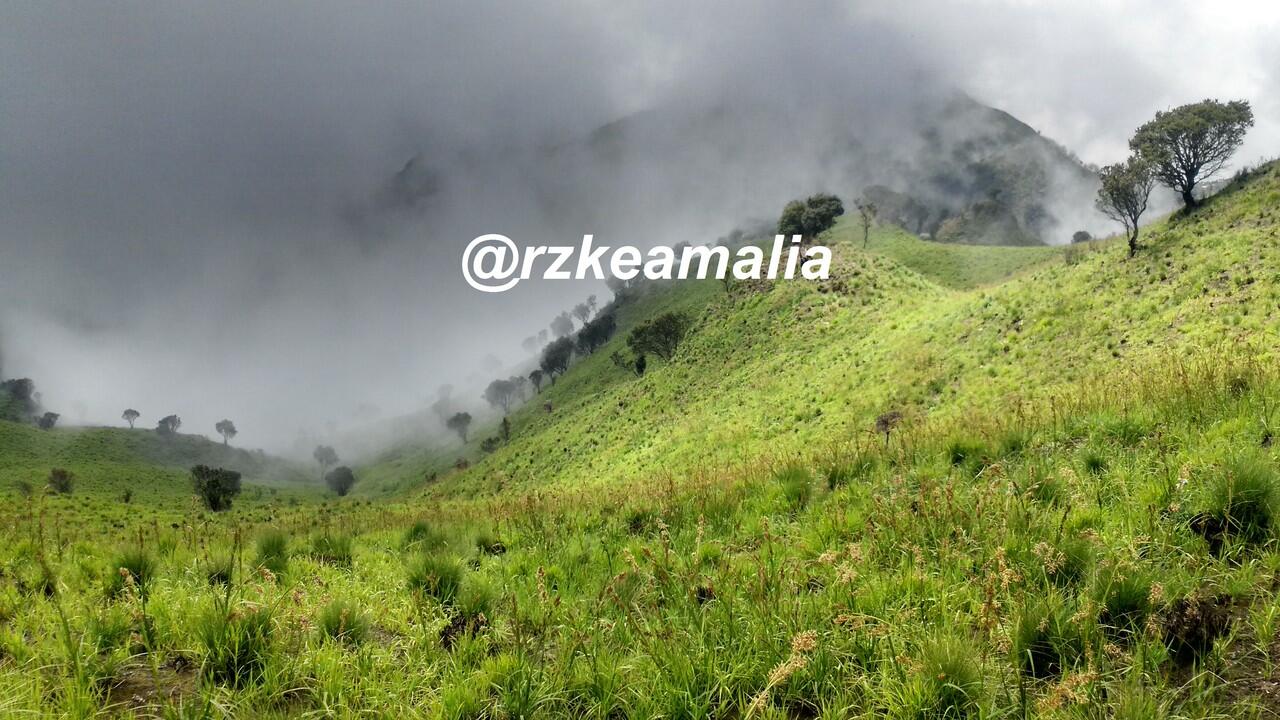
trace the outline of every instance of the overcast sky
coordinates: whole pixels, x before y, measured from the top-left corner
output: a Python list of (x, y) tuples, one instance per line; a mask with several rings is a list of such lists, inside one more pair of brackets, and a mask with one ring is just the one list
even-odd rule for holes
[[(1239, 160), (1280, 155), (1280, 5), (1275, 3), (1133, 2), (707, 2), (446, 2), (6, 3), (0, 14), (0, 369), (33, 377), (50, 407), (74, 422), (115, 423), (124, 406), (138, 407), (145, 423), (177, 411), (191, 431), (208, 433), (221, 416), (237, 420), (243, 445), (288, 449), (344, 426), (418, 409), (445, 383), (482, 382), (495, 357), (508, 364), (520, 360), (519, 343), (570, 301), (603, 288), (532, 287), (502, 296), (480, 296), (463, 286), (456, 259), (468, 239), (487, 232), (535, 235), (558, 231), (526, 186), (542, 150), (578, 143), (600, 125), (648, 108), (740, 99), (800, 107), (828, 94), (868, 99), (861, 112), (898, 112), (902, 100), (955, 88), (1010, 112), (1093, 163), (1122, 160), (1129, 132), (1159, 109), (1208, 97), (1249, 99), (1258, 118)], [(423, 213), (384, 218), (389, 179), (414, 155), (457, 180)], [(742, 218), (689, 216), (679, 217), (700, 233)], [(708, 178), (732, 193), (749, 178)]]

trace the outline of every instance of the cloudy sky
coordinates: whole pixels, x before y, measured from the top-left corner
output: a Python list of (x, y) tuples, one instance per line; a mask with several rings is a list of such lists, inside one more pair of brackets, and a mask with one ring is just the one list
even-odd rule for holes
[[(488, 231), (533, 235), (560, 232), (541, 215), (526, 175), (544, 150), (577, 143), (603, 124), (646, 109), (742, 99), (801, 108), (821, 97), (845, 94), (862, 102), (862, 113), (897, 112), (913, 97), (955, 88), (1012, 113), (1093, 163), (1120, 160), (1131, 129), (1161, 108), (1209, 97), (1250, 99), (1258, 121), (1239, 157), (1243, 162), (1280, 154), (1280, 7), (1273, 3), (1071, 2), (593, 2), (561, 0), (522, 4), (449, 0), (427, 3), (7, 3), (0, 16), (0, 373), (34, 377), (48, 405), (73, 422), (114, 423), (125, 406), (138, 407), (145, 423), (177, 411), (190, 431), (210, 433), (221, 416), (236, 419), (243, 443), (287, 450), (339, 428), (418, 409), (442, 383), (482, 382), (494, 366), (521, 361), (519, 344), (566, 304), (600, 288), (533, 287), (495, 298), (470, 292), (456, 269), (461, 246)], [(415, 155), (456, 181), (425, 211), (402, 212), (386, 199), (389, 179)], [(698, 234), (741, 218), (697, 218)], [(747, 179), (713, 178), (731, 193)]]

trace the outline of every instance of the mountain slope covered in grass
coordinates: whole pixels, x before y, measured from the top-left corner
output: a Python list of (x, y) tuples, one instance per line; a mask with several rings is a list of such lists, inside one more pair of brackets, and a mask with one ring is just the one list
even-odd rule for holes
[[(726, 289), (715, 280), (652, 287), (619, 314), (619, 333), (608, 346), (578, 364), (556, 385), (513, 415), (513, 441), (486, 458), (460, 450), (477, 461), (466, 472), (450, 474), (428, 492), (466, 495), (517, 485), (603, 483), (731, 465), (739, 459), (767, 454), (777, 456), (866, 439), (878, 415), (898, 410), (910, 421), (956, 416), (978, 406), (997, 407), (1041, 396), (1065, 385), (1213, 347), (1271, 355), (1280, 295), (1280, 248), (1276, 241), (1280, 171), (1272, 164), (1212, 200), (1196, 215), (1165, 218), (1144, 230), (1145, 249), (1132, 261), (1115, 242), (1101, 241), (1064, 248), (992, 248), (934, 244), (892, 229), (878, 229), (864, 252), (860, 230), (846, 217), (828, 235), (838, 257), (829, 282), (780, 282), (765, 291)], [(611, 351), (624, 348), (627, 327), (668, 308), (683, 308), (696, 322), (672, 363), (653, 362), (639, 379), (609, 362)], [(374, 477), (390, 473), (377, 465), (368, 470)]]
[[(100, 506), (38, 492), (9, 502), (0, 548), (0, 714), (145, 717), (738, 718), (1122, 718), (1136, 720), (1275, 717), (1280, 671), (1280, 450), (1274, 441), (1280, 382), (1276, 359), (1280, 281), (1280, 169), (1272, 165), (1231, 187), (1198, 211), (1153, 223), (1136, 260), (1115, 240), (1065, 249), (945, 248), (952, 262), (937, 263), (930, 244), (893, 231), (878, 232), (863, 252), (860, 232), (843, 223), (830, 234), (839, 259), (831, 282), (733, 288), (714, 282), (653, 285), (619, 308), (619, 336), (515, 414), (512, 442), (487, 455), (476, 446), (495, 429), (474, 427), (472, 445), (408, 450), (357, 472), (373, 487), (398, 489), (398, 497), (301, 504), (256, 501), (223, 515), (142, 502), (105, 521)], [(676, 357), (636, 378), (608, 361), (629, 327), (673, 308), (696, 319)], [(27, 435), (37, 458), (76, 458), (82, 446), (72, 437)], [(471, 467), (448, 471), (460, 455)]]
[(143, 500), (170, 500), (186, 505), (191, 495), (189, 469), (200, 464), (223, 467), (241, 472), (245, 483), (298, 489), (317, 480), (297, 466), (261, 452), (228, 447), (200, 436), (179, 434), (164, 438), (151, 430), (96, 427), (69, 427), (41, 430), (30, 425), (0, 421), (0, 476), (9, 481), (0, 488), (0, 493), (12, 494), (16, 483), (24, 482), (34, 487), (43, 487), (54, 467), (71, 471), (76, 477), (81, 493), (94, 497), (119, 497), (126, 491)]

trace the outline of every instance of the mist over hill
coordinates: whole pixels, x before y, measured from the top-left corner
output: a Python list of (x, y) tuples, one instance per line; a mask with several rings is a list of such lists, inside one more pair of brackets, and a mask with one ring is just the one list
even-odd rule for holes
[(1100, 233), (1078, 164), (1046, 138), (1057, 140), (1095, 164), (1119, 160), (1129, 131), (1156, 108), (1221, 91), (1259, 102), (1258, 148), (1274, 135), (1274, 53), (1264, 22), (1246, 40), (1187, 17), (1159, 21), (1162, 33), (1195, 26), (1202, 59), (1193, 69), (1153, 64), (1163, 46), (1130, 32), (1123, 9), (1080, 15), (997, 6), (969, 18), (957, 10), (895, 4), (818, 2), (804, 10), (770, 2), (598, 6), (558, 0), (512, 14), (506, 6), (451, 2), (373, 10), (323, 2), (317, 11), (270, 5), (206, 8), (80, 8), (64, 13), (56, 3), (13, 7), (3, 25), (5, 121), (0, 140), (0, 320), (6, 375), (34, 378), (47, 406), (69, 423), (114, 423), (125, 406), (158, 416), (175, 412), (204, 432), (228, 416), (252, 442), (283, 449), (427, 407), (441, 384), (483, 383), (488, 356), (509, 367), (527, 359), (519, 340), (595, 288), (533, 282), (500, 296), (478, 297), (459, 277), (460, 248), (477, 235), (501, 231), (521, 243), (566, 243), (592, 232), (603, 244), (709, 242), (740, 225), (775, 220), (783, 202), (822, 190), (849, 200), (864, 192), (909, 231), (952, 242), (1061, 243), (1078, 228)]

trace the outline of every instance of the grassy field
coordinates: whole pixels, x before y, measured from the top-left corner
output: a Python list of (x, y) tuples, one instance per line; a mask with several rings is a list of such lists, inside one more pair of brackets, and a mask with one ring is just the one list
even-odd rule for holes
[[(0, 464), (6, 532), (0, 540), (0, 716), (594, 718), (1267, 718), (1278, 714), (1280, 477), (1274, 443), (1280, 291), (1280, 172), (1274, 165), (1229, 189), (1198, 212), (1153, 224), (1136, 259), (1111, 240), (1066, 249), (941, 246), (879, 228), (864, 252), (859, 231), (842, 222), (829, 236), (839, 260), (830, 282), (727, 288), (715, 281), (653, 287), (619, 309), (619, 336), (513, 415), (513, 441), (489, 455), (471, 445), (408, 450), (358, 470), (366, 495), (337, 499), (287, 491), (250, 490), (229, 513), (209, 514), (192, 505), (182, 473), (127, 445), (124, 431), (39, 431), (0, 425)], [(672, 363), (654, 362), (639, 379), (607, 359), (634, 323), (673, 307), (697, 319)], [(43, 492), (40, 478), (58, 464), (81, 477), (70, 496)], [(875, 418), (893, 410), (900, 419), (879, 429)]]

